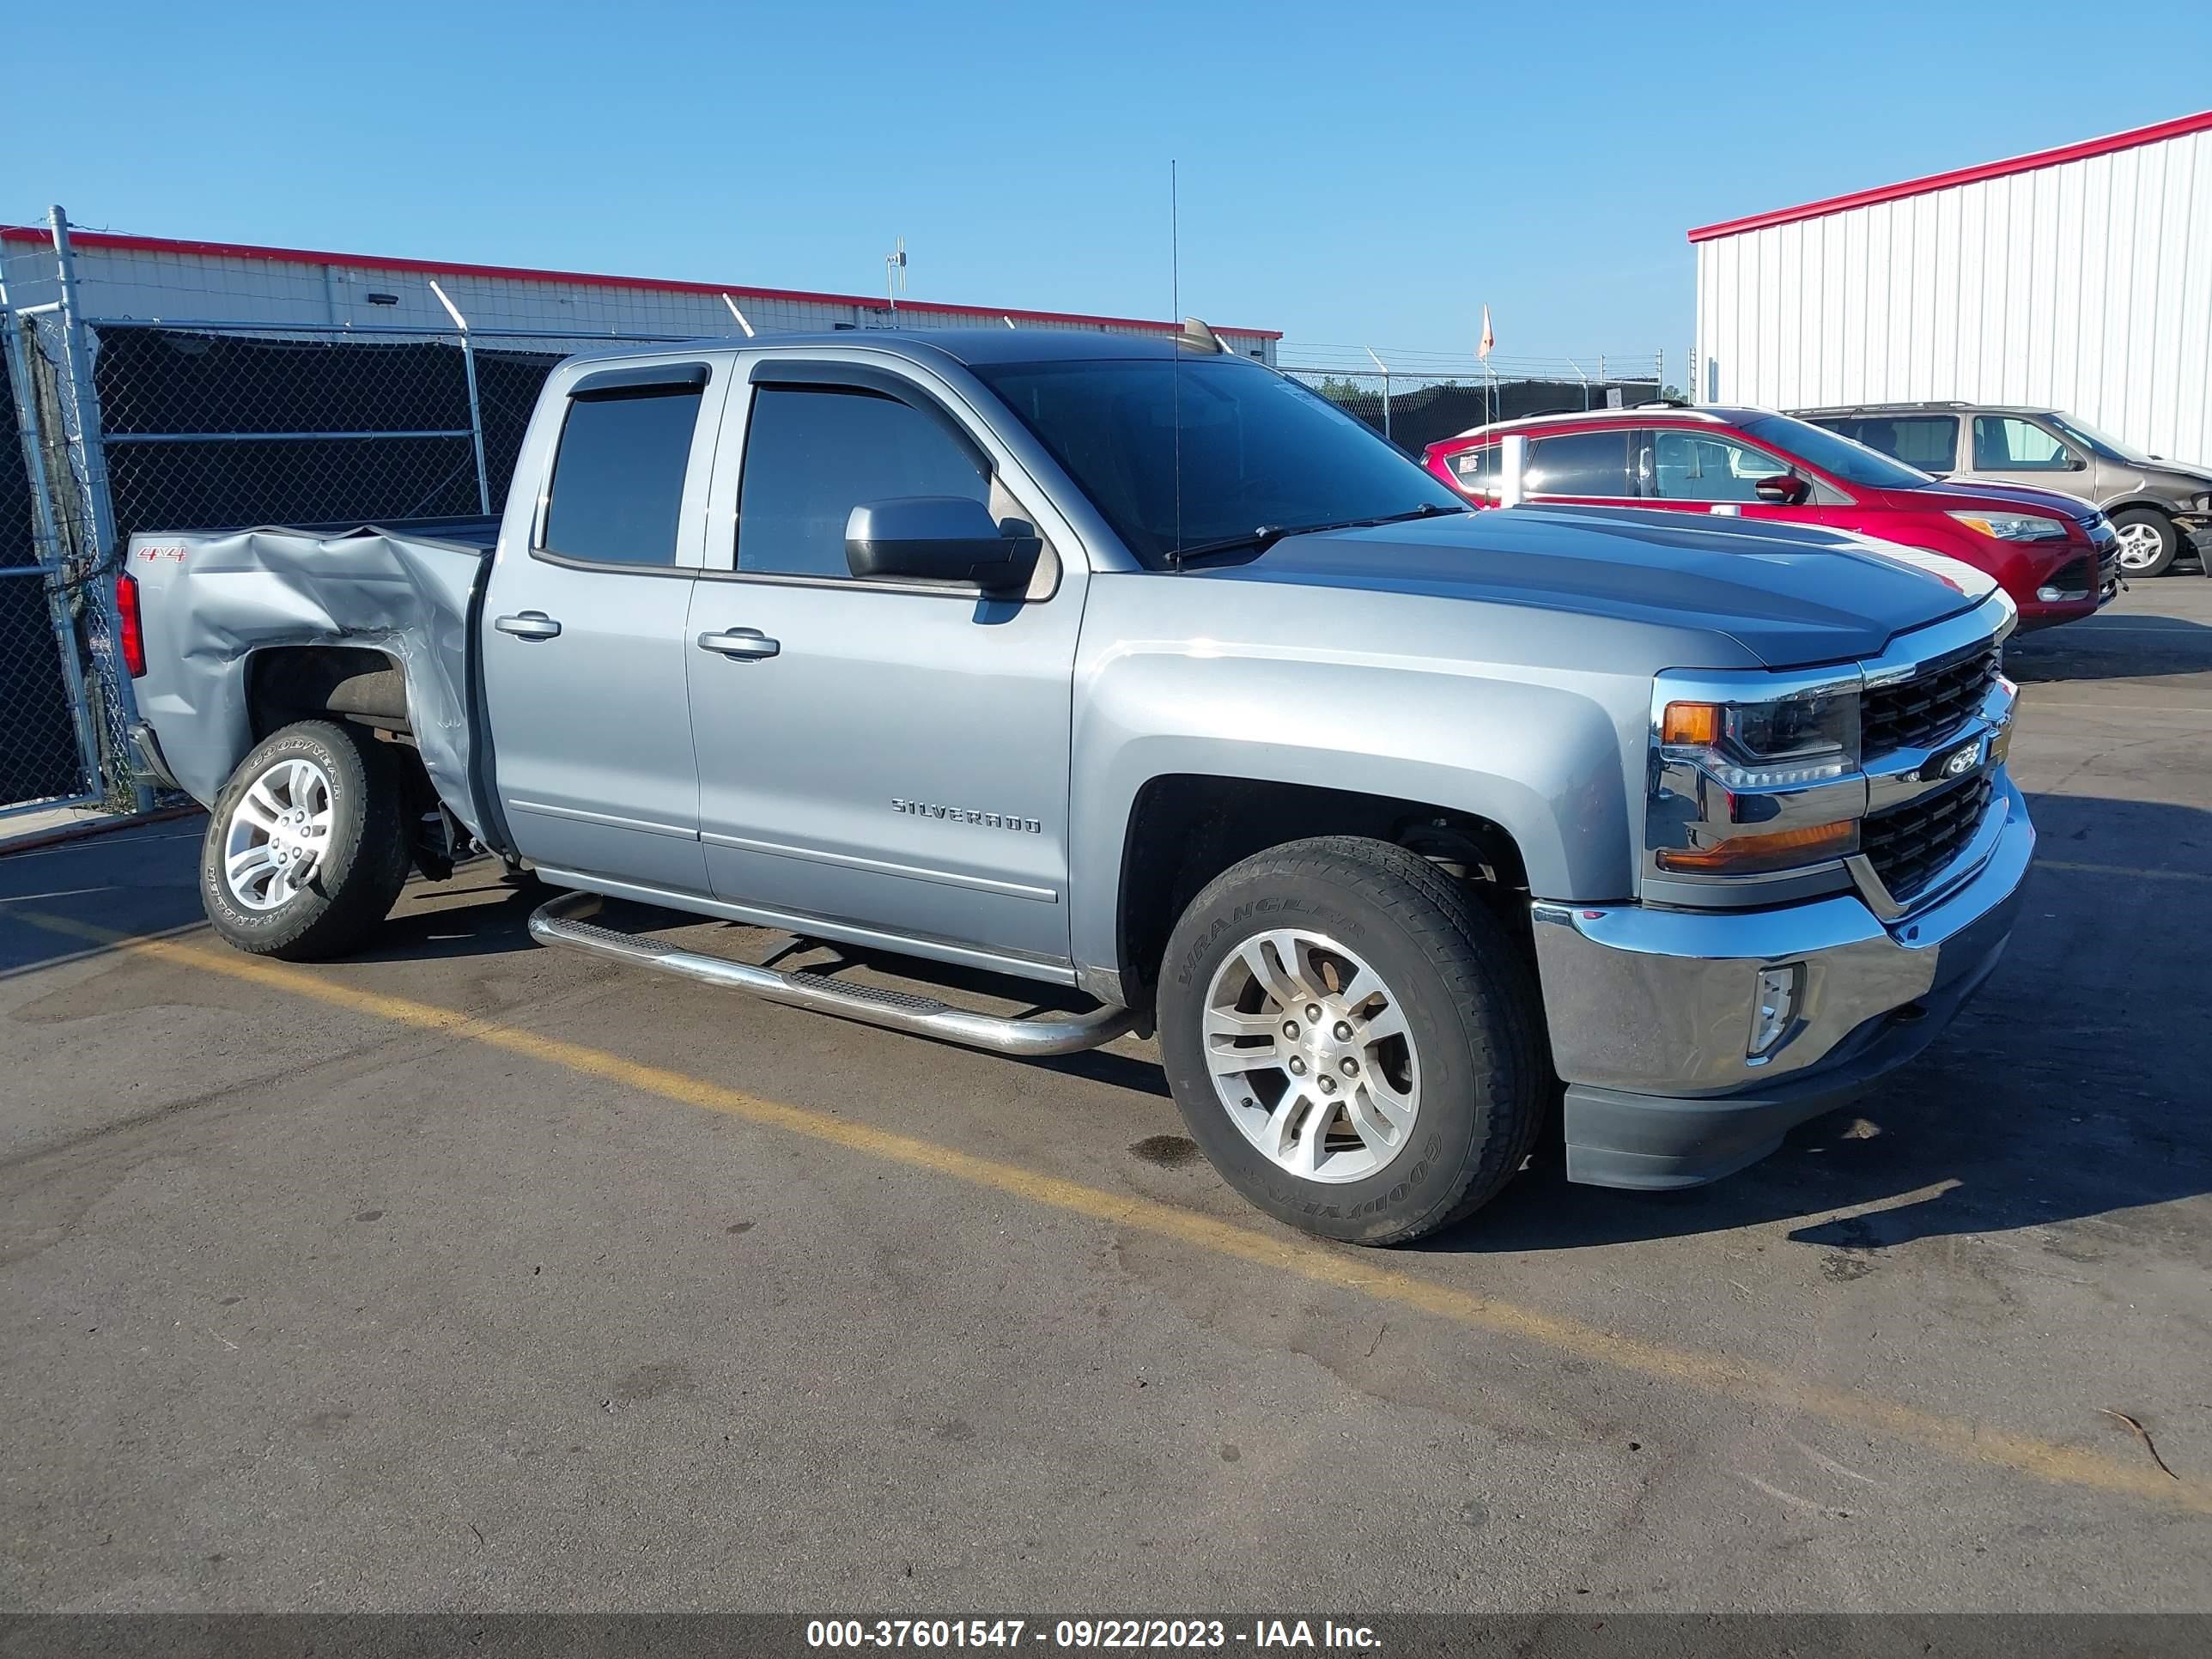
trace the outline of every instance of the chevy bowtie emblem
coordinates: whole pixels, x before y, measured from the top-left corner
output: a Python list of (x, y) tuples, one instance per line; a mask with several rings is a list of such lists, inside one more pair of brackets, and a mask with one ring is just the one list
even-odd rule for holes
[(1933, 760), (1921, 769), (1921, 776), (1929, 779), (1954, 779), (1963, 776), (1975, 769), (1981, 758), (1982, 740), (1979, 737), (1936, 762)]

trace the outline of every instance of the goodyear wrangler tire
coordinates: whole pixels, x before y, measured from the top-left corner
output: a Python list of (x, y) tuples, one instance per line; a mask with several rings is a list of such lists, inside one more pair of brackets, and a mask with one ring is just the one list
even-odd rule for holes
[(1471, 1212), (1494, 1196), (1520, 1168), (1545, 1120), (1552, 1085), (1531, 970), (1501, 926), (1425, 860), (1389, 842), (1332, 836), (1285, 844), (1237, 864), (1198, 894), (1173, 930), (1159, 983), (1159, 1036), (1170, 1088), (1193, 1136), (1225, 1179), (1256, 1206), (1290, 1224), (1334, 1239), (1381, 1245), (1415, 1240)]
[(213, 805), (201, 856), (200, 884), (204, 909), (218, 934), (240, 951), (295, 961), (337, 956), (355, 945), (389, 912), (407, 877), (410, 857), (404, 793), (397, 769), (375, 743), (354, 728), (323, 720), (288, 725), (264, 739), (240, 765)]

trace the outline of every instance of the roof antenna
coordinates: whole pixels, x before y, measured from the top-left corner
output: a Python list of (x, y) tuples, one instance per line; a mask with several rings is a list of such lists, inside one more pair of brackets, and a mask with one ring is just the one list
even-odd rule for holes
[[(1180, 336), (1171, 341), (1171, 403), (1173, 426), (1173, 471), (1174, 531), (1170, 560), (1175, 568), (1180, 568), (1182, 536), (1181, 512), (1180, 415), (1180, 368), (1182, 349)], [(1170, 158), (1170, 232), (1171, 316), (1180, 318), (1179, 281), (1179, 208), (1176, 161)]]

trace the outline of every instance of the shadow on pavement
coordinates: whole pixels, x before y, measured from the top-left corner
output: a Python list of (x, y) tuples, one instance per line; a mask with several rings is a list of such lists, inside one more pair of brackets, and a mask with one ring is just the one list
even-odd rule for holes
[(55, 965), (61, 962), (100, 955), (114, 948), (93, 938), (31, 926), (9, 914), (17, 910), (52, 917), (78, 926), (137, 938), (182, 933), (204, 922), (196, 884), (201, 827), (157, 824), (0, 856), (0, 981)]
[[(1714, 1232), (1875, 1205), (1877, 1212), (1802, 1226), (1790, 1238), (1850, 1255), (1928, 1237), (2019, 1229), (2123, 1212), (2212, 1191), (2212, 1022), (2203, 1018), (2202, 988), (2212, 980), (2212, 813), (2166, 804), (2064, 797), (2033, 801), (2043, 843), (2013, 946), (1995, 977), (1929, 1052), (1856, 1106), (1801, 1127), (1767, 1160), (1712, 1186), (1670, 1194), (1623, 1193), (1567, 1185), (1554, 1169), (1529, 1172), (1470, 1221), (1420, 1248), (1461, 1252), (1534, 1252)], [(21, 909), (137, 937), (198, 931), (203, 925), (196, 884), (197, 836), (146, 832), (0, 860), (0, 981), (113, 947), (24, 923), (7, 913)], [(356, 961), (423, 962), (533, 950), (526, 921), (549, 890), (510, 883), (489, 863), (465, 866), (450, 884), (421, 884)], [(1076, 994), (872, 953), (850, 952), (854, 963), (1034, 1006), (1079, 1006)], [(1030, 1064), (1162, 1097), (1167, 1091), (1157, 1064), (1105, 1050)], [(823, 1018), (821, 1042), (840, 1041), (838, 1022)]]
[[(1806, 1225), (1789, 1236), (1795, 1242), (1850, 1252), (1872, 1251), (1917, 1238), (2007, 1231), (2100, 1216), (2212, 1193), (2212, 1021), (2203, 1017), (2202, 988), (2212, 980), (2212, 813), (2170, 805), (2045, 796), (2031, 802), (2042, 836), (2020, 921), (2000, 969), (1929, 1051), (1855, 1105), (1801, 1127), (1765, 1161), (1708, 1187), (1669, 1193), (1618, 1192), (1568, 1185), (1554, 1168), (1530, 1171), (1483, 1211), (1430, 1246), (1455, 1252), (1530, 1252), (1721, 1231), (1859, 1206), (1889, 1205), (1875, 1213)], [(2087, 845), (2062, 838), (2070, 823), (2098, 832)]]
[(2212, 670), (2212, 627), (2182, 617), (2107, 611), (2100, 616), (2014, 637), (2004, 648), (2005, 673), (2024, 685), (2058, 682), (2147, 678)]

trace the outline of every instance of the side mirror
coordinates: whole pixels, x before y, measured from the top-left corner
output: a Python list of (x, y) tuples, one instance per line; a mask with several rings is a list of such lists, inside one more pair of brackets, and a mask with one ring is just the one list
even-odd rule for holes
[(969, 497), (916, 496), (860, 504), (852, 509), (847, 523), (845, 544), (848, 568), (855, 578), (972, 583), (988, 592), (1004, 592), (1025, 588), (1035, 572), (1042, 545), (1039, 537), (1005, 535), (983, 503)]
[(1810, 484), (1805, 478), (1791, 474), (1779, 474), (1758, 478), (1754, 483), (1755, 496), (1763, 503), (1793, 506), (1803, 504), (1810, 495)]

